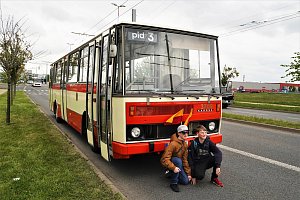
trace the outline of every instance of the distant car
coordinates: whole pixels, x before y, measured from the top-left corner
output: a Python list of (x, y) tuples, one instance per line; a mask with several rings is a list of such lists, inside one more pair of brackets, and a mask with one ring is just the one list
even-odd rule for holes
[(222, 108), (227, 108), (227, 107), (232, 105), (234, 101), (234, 94), (232, 93), (223, 93), (222, 96)]
[(42, 85), (42, 83), (40, 82), (34, 82), (32, 85), (32, 87), (41, 87)]

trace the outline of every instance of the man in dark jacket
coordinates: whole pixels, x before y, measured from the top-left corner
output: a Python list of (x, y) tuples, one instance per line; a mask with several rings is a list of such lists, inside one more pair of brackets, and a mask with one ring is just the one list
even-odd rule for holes
[(221, 172), (220, 168), (222, 160), (222, 153), (216, 145), (211, 141), (207, 135), (207, 129), (201, 125), (192, 131), (197, 134), (198, 137), (194, 139), (188, 149), (189, 153), (188, 158), (190, 168), (191, 166), (192, 178), (192, 184), (196, 184), (196, 180), (201, 180), (204, 178), (206, 169), (213, 167), (213, 172), (211, 178), (211, 182), (218, 186), (223, 187), (223, 184), (218, 178)]
[(160, 161), (162, 165), (170, 171), (171, 182), (170, 186), (173, 191), (175, 192), (179, 192), (178, 183), (180, 183), (186, 185), (191, 181), (191, 171), (188, 162), (187, 158), (188, 156), (187, 144), (185, 141), (188, 135), (188, 127), (185, 125), (180, 125), (177, 129), (177, 133), (176, 133), (171, 136), (171, 140), (170, 144), (166, 147), (165, 151), (162, 156)]

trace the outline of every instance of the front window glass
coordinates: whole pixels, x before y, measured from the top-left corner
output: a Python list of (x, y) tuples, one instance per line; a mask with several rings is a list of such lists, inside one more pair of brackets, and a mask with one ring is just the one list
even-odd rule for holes
[(217, 61), (216, 41), (212, 39), (202, 38), (194, 36), (176, 34), (172, 33), (137, 29), (126, 29), (125, 34), (125, 63), (126, 93), (168, 93), (188, 93), (192, 94), (207, 93), (219, 93), (219, 80)]

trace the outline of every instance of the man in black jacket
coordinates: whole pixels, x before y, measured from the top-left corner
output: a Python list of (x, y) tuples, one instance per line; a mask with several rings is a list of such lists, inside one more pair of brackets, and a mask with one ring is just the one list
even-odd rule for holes
[(213, 172), (211, 178), (211, 182), (218, 186), (223, 187), (223, 184), (218, 178), (221, 172), (220, 168), (222, 160), (222, 153), (216, 145), (211, 141), (207, 135), (207, 129), (201, 125), (192, 131), (197, 134), (198, 137), (193, 140), (190, 145), (188, 150), (189, 152), (188, 159), (192, 174), (192, 184), (196, 184), (196, 180), (201, 180), (204, 178), (206, 169), (213, 167)]

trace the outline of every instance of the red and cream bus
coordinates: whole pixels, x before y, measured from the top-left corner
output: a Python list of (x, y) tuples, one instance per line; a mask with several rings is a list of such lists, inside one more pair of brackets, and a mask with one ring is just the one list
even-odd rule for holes
[(86, 139), (93, 150), (100, 152), (105, 160), (127, 158), (133, 155), (158, 152), (162, 152), (179, 124), (187, 123), (189, 127), (189, 141), (195, 137), (191, 130), (200, 124), (207, 127), (211, 140), (217, 143), (222, 142), (222, 136), (220, 132), (222, 107), (222, 101), (220, 88), (220, 72), (218, 46), (218, 41), (216, 36), (174, 29), (144, 25), (125, 23), (120, 23), (113, 26), (54, 62), (51, 66), (50, 96), (50, 108), (54, 113), (57, 121), (64, 120), (81, 134)]

